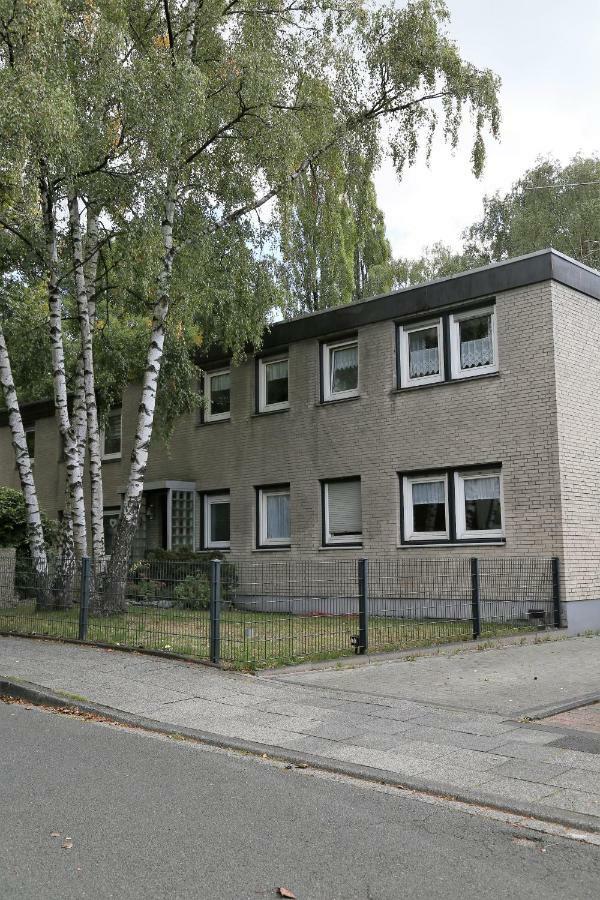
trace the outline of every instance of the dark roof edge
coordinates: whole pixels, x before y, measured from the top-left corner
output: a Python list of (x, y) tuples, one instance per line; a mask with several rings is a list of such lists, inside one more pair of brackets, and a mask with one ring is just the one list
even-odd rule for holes
[[(20, 404), (19, 406), (24, 426), (33, 425), (36, 419), (51, 417), (55, 415), (55, 404), (53, 399), (43, 399)], [(0, 426), (4, 426), (8, 425), (8, 410), (3, 408), (0, 412)]]
[(417, 286), (413, 286), (365, 301), (306, 315), (290, 321), (274, 324), (265, 335), (264, 348), (282, 346), (296, 341), (350, 331), (362, 326), (381, 321), (426, 313), (440, 308), (491, 296), (501, 292), (534, 284), (553, 279), (590, 296), (600, 300), (600, 273), (552, 249), (541, 251)]

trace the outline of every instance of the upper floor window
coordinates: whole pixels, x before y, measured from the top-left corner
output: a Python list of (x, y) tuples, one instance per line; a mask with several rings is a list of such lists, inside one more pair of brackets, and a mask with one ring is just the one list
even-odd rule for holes
[(443, 347), (443, 336), (442, 321), (439, 319), (434, 321), (412, 325), (400, 326), (400, 371), (402, 387), (439, 382), (444, 379)]
[(110, 410), (107, 416), (106, 421), (101, 433), (102, 459), (117, 459), (121, 457), (122, 443), (122, 412), (120, 408)]
[(453, 378), (466, 377), (497, 371), (497, 357), (495, 315), (495, 308), (487, 308), (454, 313), (450, 315), (450, 333), (452, 372)]
[(30, 463), (33, 463), (35, 459), (35, 425), (25, 428), (25, 434), (26, 444), (29, 456)]
[(204, 545), (206, 549), (226, 549), (230, 547), (230, 496), (228, 492), (217, 494), (205, 494), (204, 499)]
[(259, 359), (259, 411), (264, 412), (273, 411), (288, 408), (288, 386), (289, 364), (288, 357), (273, 359)]
[(362, 540), (362, 518), (361, 485), (360, 478), (323, 482), (323, 493), (324, 541), (326, 545), (338, 544), (351, 545), (360, 544)]
[(206, 421), (216, 421), (230, 418), (230, 397), (231, 373), (229, 369), (225, 369), (212, 372), (207, 372), (205, 376), (205, 400), (206, 404), (205, 413), (205, 417)]
[(258, 547), (281, 546), (289, 546), (291, 538), (290, 519), (290, 490), (289, 485), (276, 486), (258, 489)]
[(353, 339), (323, 344), (323, 397), (325, 401), (341, 399), (358, 395), (358, 369), (359, 365), (358, 350), (358, 343), (357, 339)]

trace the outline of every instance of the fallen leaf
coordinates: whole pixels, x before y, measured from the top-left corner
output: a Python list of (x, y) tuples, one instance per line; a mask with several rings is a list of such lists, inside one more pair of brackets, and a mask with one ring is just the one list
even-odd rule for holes
[(66, 849), (68, 850), (72, 849), (73, 845), (73, 841), (70, 839), (66, 838), (61, 845), (62, 849)]
[(50, 833), (51, 838), (52, 837), (60, 837), (60, 833), (56, 831), (54, 831)]
[(289, 898), (289, 900), (296, 900), (296, 896), (293, 892), (288, 889), (284, 887), (278, 887), (277, 893), (281, 896), (285, 898)]

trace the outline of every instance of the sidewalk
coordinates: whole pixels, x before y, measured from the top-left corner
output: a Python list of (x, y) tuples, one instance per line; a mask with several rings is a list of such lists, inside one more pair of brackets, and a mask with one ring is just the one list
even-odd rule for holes
[(383, 779), (417, 789), (432, 791), (600, 831), (600, 735), (559, 725), (518, 720), (542, 710), (547, 715), (580, 700), (600, 697), (600, 636), (496, 647), (484, 650), (448, 648), (428, 654), (353, 666), (351, 661), (316, 668), (266, 672), (258, 676), (226, 672), (202, 666), (123, 652), (19, 638), (0, 637), (0, 679), (19, 679), (130, 714), (161, 722), (167, 730), (193, 729), (219, 736), (222, 744), (260, 743), (269, 754), (327, 762), (328, 767)]

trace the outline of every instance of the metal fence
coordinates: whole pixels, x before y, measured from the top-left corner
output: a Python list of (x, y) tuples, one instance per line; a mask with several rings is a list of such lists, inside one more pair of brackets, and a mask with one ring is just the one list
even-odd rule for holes
[(436, 643), (537, 630), (560, 625), (559, 571), (557, 558), (455, 558), (420, 559), (264, 562), (199, 559), (192, 561), (141, 560), (131, 565), (125, 585), (95, 583), (87, 559), (68, 565), (56, 559), (41, 573), (29, 564), (0, 559), (0, 631), (75, 640), (155, 651), (243, 667), (273, 665), (296, 661), (428, 645)]

